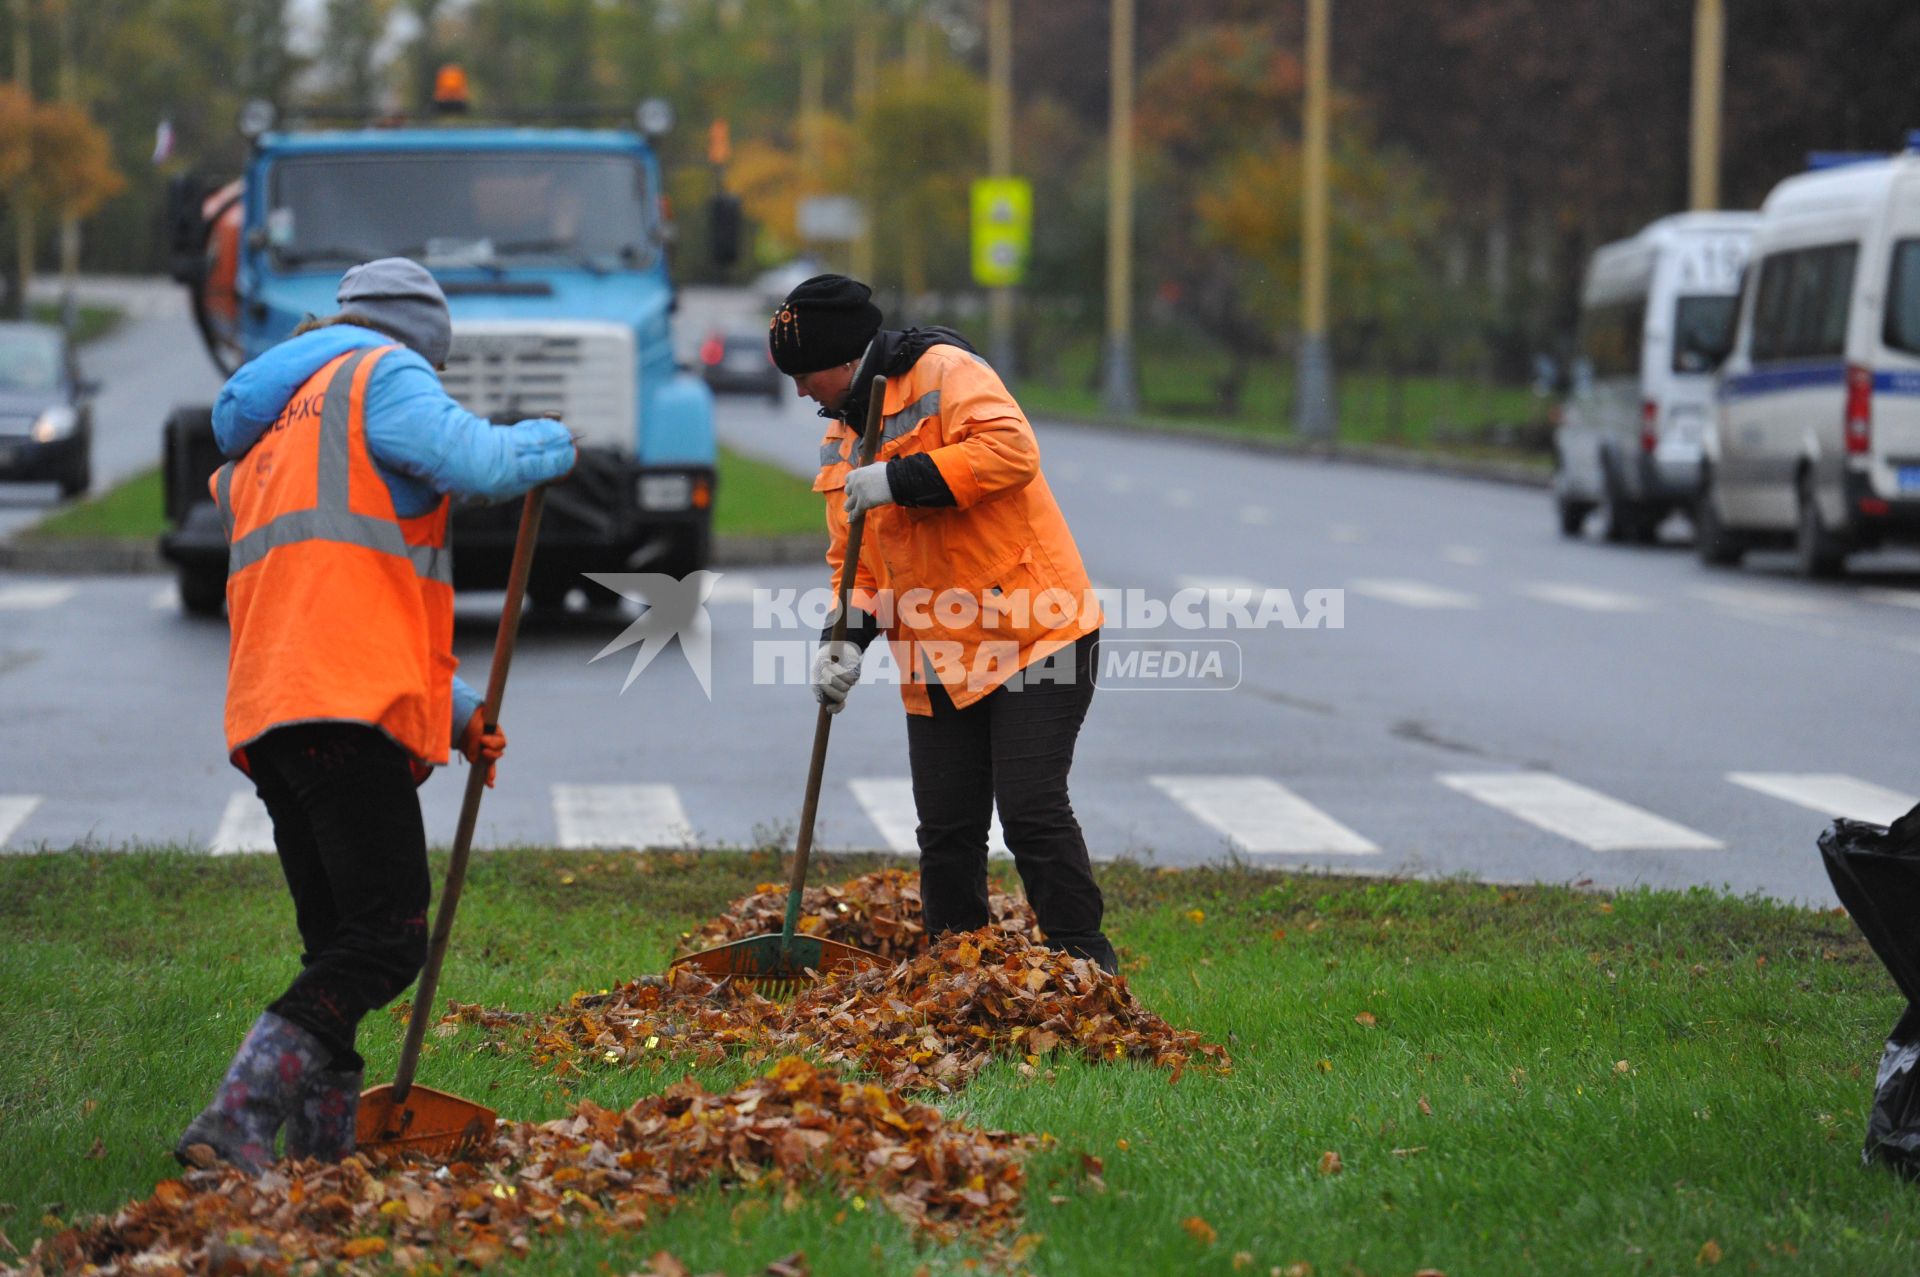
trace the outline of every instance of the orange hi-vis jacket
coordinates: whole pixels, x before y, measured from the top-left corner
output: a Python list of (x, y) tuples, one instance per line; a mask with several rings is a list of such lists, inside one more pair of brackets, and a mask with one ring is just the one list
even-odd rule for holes
[(383, 731), (413, 759), (417, 778), (448, 759), (450, 745), (453, 597), (446, 497), (424, 515), (401, 519), (365, 443), (364, 398), (367, 380), (390, 346), (352, 351), (330, 362), (302, 386), (267, 433), (240, 459), (220, 467), (210, 482), (229, 540), (228, 608), (231, 638), (225, 729), (230, 758), (246, 772), (245, 747), (273, 728), (293, 723), (324, 721), (364, 723)]
[[(927, 679), (938, 678), (957, 708), (967, 707), (1025, 668), (1098, 628), (1103, 618), (1073, 537), (1040, 469), (1039, 448), (1031, 426), (996, 373), (977, 355), (957, 345), (930, 346), (906, 373), (887, 380), (881, 442), (874, 464), (918, 453), (928, 454), (955, 498), (954, 507), (882, 506), (869, 510), (855, 580), (854, 605), (879, 617), (903, 675), (902, 696), (909, 714), (931, 715)], [(842, 498), (847, 474), (858, 459), (858, 430), (834, 420), (823, 438), (815, 490), (825, 494), (830, 541), (827, 557), (836, 584), (850, 526)]]

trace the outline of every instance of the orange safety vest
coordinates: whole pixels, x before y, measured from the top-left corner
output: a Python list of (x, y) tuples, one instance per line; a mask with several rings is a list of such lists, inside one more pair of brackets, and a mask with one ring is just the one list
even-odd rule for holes
[[(874, 464), (918, 453), (928, 453), (957, 501), (954, 507), (883, 506), (868, 511), (855, 582), (855, 605), (881, 617), (903, 676), (902, 697), (909, 714), (931, 715), (927, 680), (938, 679), (958, 709), (974, 703), (1018, 672), (1100, 627), (1102, 614), (1073, 537), (1040, 469), (1038, 442), (1028, 421), (987, 361), (957, 345), (936, 345), (925, 351), (906, 374), (889, 379), (883, 406), (882, 439)], [(821, 468), (813, 488), (825, 495), (830, 540), (827, 559), (837, 578), (850, 524), (842, 506), (846, 476), (858, 454), (858, 431), (834, 420), (821, 441)]]
[(244, 773), (246, 746), (275, 727), (302, 722), (355, 722), (377, 727), (409, 754), (421, 779), (427, 766), (446, 763), (450, 746), (453, 592), (446, 497), (425, 515), (401, 519), (367, 447), (364, 418), (365, 384), (391, 346), (352, 351), (328, 363), (299, 389), (267, 433), (243, 458), (220, 467), (210, 481), (229, 542), (227, 598), (231, 638), (225, 729), (231, 759)]

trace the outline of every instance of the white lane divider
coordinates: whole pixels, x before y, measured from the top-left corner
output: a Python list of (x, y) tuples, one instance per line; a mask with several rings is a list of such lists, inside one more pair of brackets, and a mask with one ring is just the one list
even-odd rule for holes
[(1651, 601), (1643, 597), (1574, 584), (1536, 581), (1520, 586), (1520, 593), (1540, 601), (1591, 612), (1638, 612), (1650, 610), (1653, 606)]
[(1910, 609), (1920, 609), (1920, 590), (1873, 587), (1866, 587), (1857, 591), (1858, 597), (1866, 601), (1880, 603)]
[(45, 610), (65, 603), (76, 594), (76, 587), (64, 584), (23, 584), (0, 588), (0, 610)]
[(1521, 771), (1491, 773), (1443, 774), (1436, 777), (1442, 784), (1533, 825), (1597, 851), (1648, 849), (1702, 850), (1720, 849), (1723, 843), (1647, 811), (1550, 773)]
[(1203, 823), (1224, 834), (1237, 849), (1250, 853), (1305, 854), (1376, 854), (1380, 848), (1267, 776), (1202, 775), (1153, 775), (1149, 781)]
[(38, 806), (42, 799), (36, 795), (0, 795), (0, 847), (4, 847), (18, 829)]
[(1417, 609), (1474, 609), (1480, 605), (1476, 596), (1413, 580), (1364, 578), (1349, 582), (1349, 588), (1355, 593), (1382, 601)]
[(1841, 817), (1885, 825), (1908, 812), (1920, 799), (1844, 774), (1794, 773), (1729, 773), (1726, 779), (1735, 784), (1831, 817)]
[(661, 784), (574, 785), (558, 783), (550, 789), (560, 847), (565, 849), (687, 847), (694, 844), (693, 831), (674, 786)]
[(238, 792), (229, 797), (219, 826), (208, 849), (211, 855), (229, 855), (275, 851), (272, 821), (264, 805), (254, 792)]
[(1135, 485), (1132, 477), (1125, 473), (1110, 473), (1107, 477), (1105, 483), (1106, 489), (1111, 493), (1118, 495), (1123, 495), (1132, 491)]
[(150, 596), (148, 605), (151, 610), (160, 611), (172, 611), (180, 604), (177, 585), (170, 584)]
[[(890, 849), (901, 854), (918, 854), (917, 828), (918, 816), (912, 793), (911, 779), (903, 777), (868, 777), (849, 780), (849, 788)], [(1003, 828), (996, 810), (991, 817), (988, 839), (988, 850), (990, 858), (1010, 858)]]
[(1340, 544), (1359, 544), (1365, 540), (1365, 530), (1356, 525), (1341, 523), (1329, 525), (1327, 534), (1330, 541)]
[(1482, 566), (1485, 561), (1485, 554), (1480, 550), (1472, 547), (1460, 545), (1449, 545), (1442, 548), (1441, 557), (1447, 562), (1463, 566)]
[(1191, 508), (1195, 501), (1195, 495), (1192, 490), (1184, 488), (1169, 488), (1164, 495), (1164, 499), (1169, 506), (1175, 508)]
[(1271, 522), (1271, 513), (1269, 509), (1263, 506), (1255, 505), (1247, 505), (1240, 508), (1238, 516), (1240, 522), (1252, 526), (1264, 526)]

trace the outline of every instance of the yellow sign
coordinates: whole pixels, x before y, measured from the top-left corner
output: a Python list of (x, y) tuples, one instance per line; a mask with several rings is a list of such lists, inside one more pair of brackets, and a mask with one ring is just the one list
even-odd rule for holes
[(974, 180), (971, 191), (972, 229), (972, 272), (975, 282), (985, 287), (1006, 287), (1022, 283), (1031, 249), (1032, 223), (1032, 188), (1028, 180), (1017, 178), (989, 178)]

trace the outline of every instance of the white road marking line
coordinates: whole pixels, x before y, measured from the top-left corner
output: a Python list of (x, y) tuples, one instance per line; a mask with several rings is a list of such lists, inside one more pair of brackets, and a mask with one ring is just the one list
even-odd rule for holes
[(1084, 470), (1080, 464), (1069, 462), (1054, 468), (1053, 473), (1064, 482), (1078, 482), (1083, 478)]
[(43, 800), (37, 795), (0, 796), (0, 847), (4, 847), (13, 835)]
[[(912, 793), (911, 779), (903, 777), (866, 777), (848, 781), (849, 788), (890, 849), (901, 854), (918, 854), (917, 828), (918, 816)], [(991, 817), (988, 839), (989, 858), (1011, 858), (997, 811)]]
[(1645, 849), (1703, 850), (1722, 848), (1721, 842), (1645, 810), (1550, 773), (1521, 771), (1492, 773), (1444, 774), (1436, 777), (1442, 784), (1545, 830), (1598, 851)]
[(1108, 491), (1117, 495), (1125, 494), (1131, 492), (1134, 487), (1134, 481), (1130, 475), (1123, 473), (1112, 473), (1107, 476), (1105, 485)]
[(41, 585), (17, 585), (0, 588), (0, 610), (44, 610), (65, 603), (76, 594), (76, 586), (61, 584), (45, 584)]
[(1266, 507), (1255, 505), (1248, 505), (1240, 508), (1238, 514), (1239, 522), (1254, 526), (1263, 526), (1271, 523), (1271, 513)]
[(157, 591), (150, 597), (148, 606), (151, 610), (162, 611), (174, 610), (178, 606), (179, 598), (177, 586), (170, 585)]
[(1376, 854), (1380, 848), (1271, 779), (1261, 776), (1150, 775), (1150, 782), (1203, 823), (1224, 834), (1235, 848), (1248, 853), (1276, 854)]
[(1349, 582), (1349, 588), (1355, 593), (1404, 606), (1421, 609), (1473, 609), (1479, 606), (1478, 599), (1471, 595), (1412, 580), (1366, 578)]
[(710, 603), (751, 603), (760, 586), (755, 577), (746, 574), (727, 572), (720, 575), (706, 601)]
[(1643, 597), (1574, 584), (1550, 582), (1530, 582), (1520, 586), (1520, 593), (1541, 601), (1581, 610), (1597, 612), (1638, 612), (1650, 610), (1653, 606), (1651, 601)]
[(1476, 548), (1458, 545), (1450, 545), (1443, 548), (1441, 557), (1447, 562), (1464, 566), (1482, 566), (1485, 561), (1485, 554)]
[(227, 802), (222, 818), (208, 850), (213, 855), (227, 855), (275, 851), (272, 821), (266, 808), (255, 793), (239, 792), (231, 795)]
[(1166, 503), (1170, 506), (1176, 508), (1189, 508), (1193, 506), (1195, 499), (1194, 493), (1190, 489), (1180, 488), (1170, 488), (1164, 495)]
[(693, 845), (693, 831), (674, 786), (663, 784), (555, 785), (550, 788), (559, 844), (564, 849), (686, 847)]
[(1343, 544), (1357, 544), (1365, 541), (1365, 531), (1356, 525), (1337, 523), (1328, 526), (1328, 537), (1331, 542)]
[(1856, 595), (1863, 600), (1911, 609), (1920, 609), (1920, 590), (1898, 589), (1878, 587), (1866, 587), (1858, 590)]
[(1837, 605), (1822, 599), (1768, 589), (1734, 586), (1698, 586), (1689, 591), (1694, 597), (1733, 610), (1777, 616), (1802, 616), (1831, 614), (1839, 610)]
[(1844, 774), (1796, 773), (1729, 773), (1726, 778), (1735, 784), (1831, 817), (1841, 817), (1885, 825), (1891, 823), (1915, 806), (1920, 799)]

